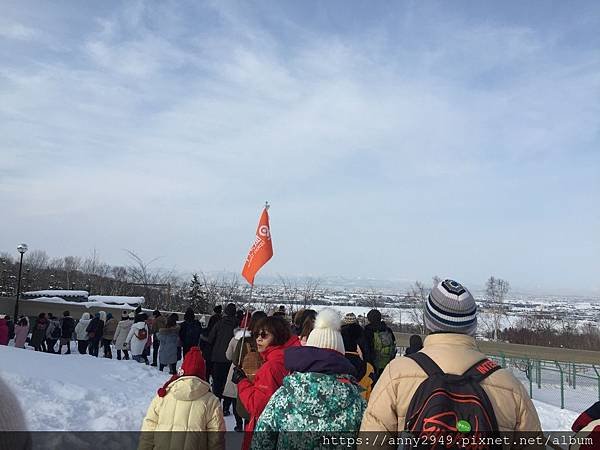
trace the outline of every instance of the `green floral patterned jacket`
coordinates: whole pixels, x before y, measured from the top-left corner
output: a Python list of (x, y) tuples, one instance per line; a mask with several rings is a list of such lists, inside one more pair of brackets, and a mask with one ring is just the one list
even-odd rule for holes
[[(357, 437), (366, 403), (361, 395), (362, 389), (350, 375), (334, 375), (311, 372), (303, 373), (297, 372), (286, 377), (282, 387), (273, 395), (258, 421), (252, 441), (251, 450), (272, 450), (276, 449), (287, 450), (324, 448), (331, 449), (339, 448), (322, 439), (327, 436), (348, 437)], [(338, 447), (348, 449), (347, 444)]]

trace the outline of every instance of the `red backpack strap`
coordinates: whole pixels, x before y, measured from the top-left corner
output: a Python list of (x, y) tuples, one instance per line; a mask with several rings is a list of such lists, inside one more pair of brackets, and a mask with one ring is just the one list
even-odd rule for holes
[(502, 368), (494, 361), (486, 358), (479, 361), (472, 366), (464, 372), (463, 376), (467, 376), (475, 379), (479, 382), (486, 378), (493, 373)]

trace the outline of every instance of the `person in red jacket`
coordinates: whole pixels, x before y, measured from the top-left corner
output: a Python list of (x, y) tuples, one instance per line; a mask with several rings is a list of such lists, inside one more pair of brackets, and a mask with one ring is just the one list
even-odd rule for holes
[(238, 386), (238, 397), (250, 415), (250, 420), (246, 423), (244, 440), (242, 450), (249, 450), (253, 431), (257, 421), (271, 397), (283, 383), (283, 378), (290, 373), (284, 366), (284, 351), (288, 348), (301, 345), (298, 337), (292, 334), (289, 324), (279, 316), (271, 316), (263, 319), (255, 325), (253, 336), (256, 340), (257, 349), (263, 361), (262, 367), (257, 371), (253, 381), (249, 380), (244, 371), (238, 367), (234, 369), (232, 380)]
[(8, 345), (9, 339), (9, 331), (8, 324), (6, 320), (4, 315), (0, 315), (0, 345)]

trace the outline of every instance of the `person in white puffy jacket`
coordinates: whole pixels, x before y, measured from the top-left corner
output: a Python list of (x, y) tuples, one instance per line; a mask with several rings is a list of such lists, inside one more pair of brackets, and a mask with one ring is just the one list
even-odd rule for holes
[(126, 339), (127, 344), (132, 354), (132, 358), (138, 362), (144, 362), (149, 365), (147, 357), (143, 355), (145, 346), (149, 336), (149, 331), (146, 324), (147, 314), (138, 314), (135, 318), (134, 324), (131, 327)]
[(174, 449), (191, 450), (203, 449), (218, 450), (224, 450), (225, 444), (224, 434), (226, 429), (220, 401), (211, 391), (210, 384), (205, 381), (206, 373), (204, 358), (199, 347), (193, 345), (185, 356), (181, 367), (177, 374), (173, 375), (157, 392), (157, 396), (152, 401), (143, 421), (138, 450)]
[(134, 315), (132, 312), (128, 314), (127, 311), (123, 311), (121, 320), (118, 324), (113, 339), (117, 354), (117, 360), (122, 360), (121, 354), (124, 353), (124, 359), (129, 361), (129, 348), (127, 344), (127, 340), (128, 334), (134, 322)]
[(90, 314), (86, 312), (87, 313), (83, 313), (81, 318), (75, 327), (75, 331), (76, 337), (78, 344), (78, 350), (80, 354), (86, 354), (87, 349), (88, 345), (88, 334), (86, 330), (89, 323), (91, 319)]

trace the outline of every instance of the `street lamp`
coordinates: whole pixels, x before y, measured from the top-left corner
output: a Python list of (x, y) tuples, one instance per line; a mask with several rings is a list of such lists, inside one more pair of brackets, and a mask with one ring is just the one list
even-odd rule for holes
[(15, 304), (14, 314), (13, 319), (16, 323), (18, 319), (18, 310), (20, 294), (21, 282), (22, 269), (23, 257), (24, 253), (29, 249), (26, 244), (23, 243), (19, 245), (18, 244), (17, 249), (20, 254), (20, 261), (18, 277), (17, 288), (17, 294)]

